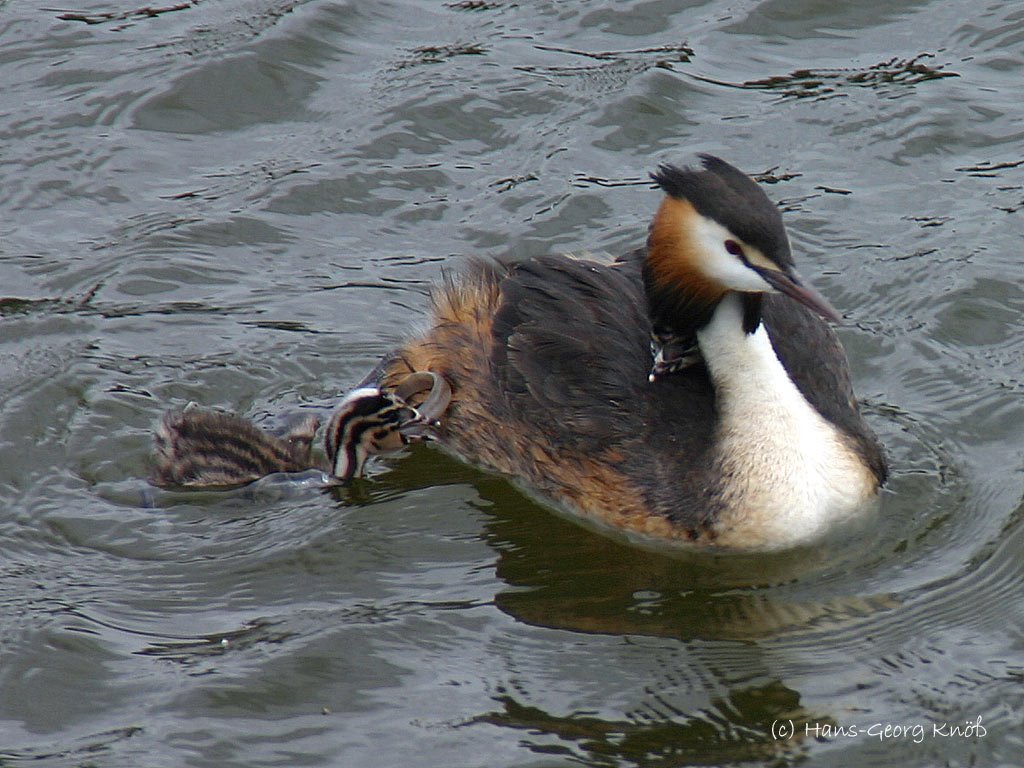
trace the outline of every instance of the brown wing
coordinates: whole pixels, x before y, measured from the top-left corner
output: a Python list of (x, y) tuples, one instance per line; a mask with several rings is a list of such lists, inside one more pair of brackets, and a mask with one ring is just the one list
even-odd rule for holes
[(652, 383), (648, 379), (652, 359), (650, 347), (651, 327), (639, 269), (628, 260), (611, 266), (561, 258), (538, 258), (514, 266), (500, 285), (501, 302), (494, 318), (492, 367), (497, 385), (516, 417), (558, 451), (569, 449), (566, 455), (599, 458), (631, 481), (636, 503), (696, 531), (712, 504), (704, 495), (710, 469), (710, 449), (715, 418), (713, 391), (703, 364)]
[(431, 327), (387, 358), (366, 380), (390, 389), (411, 372), (432, 371), (446, 378), (452, 388), (452, 401), (439, 433), (441, 442), (468, 461), (519, 477), (550, 496), (626, 527), (645, 523), (655, 511), (696, 531), (710, 505), (703, 500), (714, 419), (713, 392), (702, 364), (650, 384), (647, 378), (651, 367), (650, 326), (640, 272), (641, 259), (627, 257), (613, 265), (556, 257), (541, 257), (505, 266), (474, 259), (458, 276), (448, 277), (435, 293)]
[(642, 411), (636, 407), (647, 386), (646, 376), (650, 366), (649, 328), (640, 284), (618, 269), (584, 260), (553, 257), (532, 259), (512, 266), (500, 284), (500, 303), (493, 320), (492, 367), (497, 391), (518, 419), (530, 422), (540, 431), (575, 449), (596, 451), (626, 437), (635, 437), (643, 428)]

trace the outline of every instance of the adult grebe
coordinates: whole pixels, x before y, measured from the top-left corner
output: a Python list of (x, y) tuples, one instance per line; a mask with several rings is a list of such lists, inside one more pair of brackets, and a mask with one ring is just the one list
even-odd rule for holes
[[(366, 456), (427, 435), (469, 463), (513, 476), (536, 494), (579, 516), (625, 531), (668, 540), (741, 549), (775, 549), (814, 541), (835, 524), (869, 508), (888, 472), (882, 448), (859, 412), (842, 346), (824, 318), (835, 319), (835, 311), (796, 274), (780, 213), (752, 179), (719, 158), (703, 155), (701, 170), (662, 166), (651, 176), (666, 194), (651, 224), (647, 246), (607, 264), (566, 257), (541, 257), (505, 265), (477, 260), (435, 289), (428, 329), (385, 358), (334, 414), (325, 439), (329, 472), (344, 479), (360, 471)], [(158, 432), (157, 484), (209, 485), (204, 452), (217, 459), (220, 482), (231, 475), (232, 460), (218, 447), (224, 436), (206, 428), (207, 412), (196, 409), (165, 419)], [(267, 460), (239, 481), (272, 469), (293, 470), (296, 464)], [(258, 441), (230, 426), (231, 440), (259, 453)], [(429, 390), (428, 404), (414, 405)]]

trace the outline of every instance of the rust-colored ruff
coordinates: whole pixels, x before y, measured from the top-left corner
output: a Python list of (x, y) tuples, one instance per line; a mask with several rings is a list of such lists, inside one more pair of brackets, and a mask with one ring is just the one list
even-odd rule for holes
[(726, 287), (707, 278), (702, 262), (704, 252), (700, 243), (694, 242), (695, 222), (702, 217), (688, 200), (665, 196), (651, 224), (648, 242), (647, 266), (656, 290), (667, 293), (685, 293), (689, 302), (701, 307), (713, 307), (726, 292)]

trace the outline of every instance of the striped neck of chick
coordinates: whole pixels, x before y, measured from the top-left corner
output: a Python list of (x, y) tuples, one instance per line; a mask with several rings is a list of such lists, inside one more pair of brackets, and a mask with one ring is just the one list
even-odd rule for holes
[(347, 394), (330, 419), (324, 438), (329, 467), (336, 478), (347, 480), (361, 475), (366, 461), (370, 456), (396, 450), (411, 442), (435, 439), (452, 399), (451, 387), (442, 375), (429, 371), (413, 371), (396, 382), (392, 390), (384, 391), (376, 387), (362, 386)]
[(347, 394), (332, 415), (324, 436), (326, 453), (332, 474), (342, 480), (349, 480), (362, 474), (367, 459), (372, 455), (399, 450), (407, 441), (401, 432), (402, 427), (419, 419), (417, 411), (400, 399), (373, 387), (365, 387), (354, 390)]

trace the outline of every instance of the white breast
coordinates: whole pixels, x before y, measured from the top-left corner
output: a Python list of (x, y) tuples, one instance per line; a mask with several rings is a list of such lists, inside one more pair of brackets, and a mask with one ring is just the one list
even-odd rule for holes
[(750, 335), (742, 329), (742, 303), (739, 294), (730, 294), (722, 300), (710, 323), (698, 333), (698, 342), (715, 386), (719, 421), (715, 438), (717, 464), (726, 509), (721, 518), (718, 542), (724, 546), (771, 549), (797, 545), (818, 539), (832, 527), (869, 509), (876, 493), (877, 481), (850, 445), (850, 439), (819, 414), (800, 393), (779, 360), (763, 325)]

